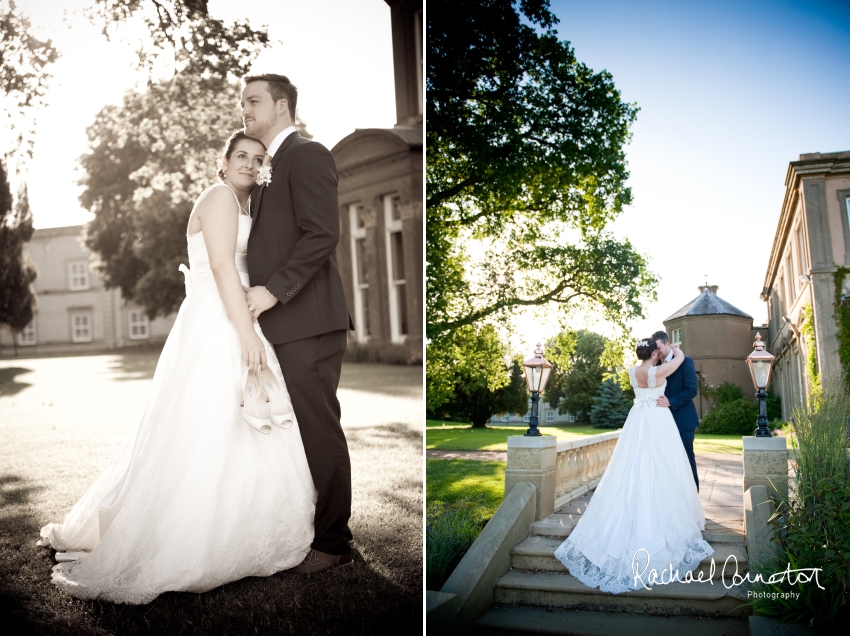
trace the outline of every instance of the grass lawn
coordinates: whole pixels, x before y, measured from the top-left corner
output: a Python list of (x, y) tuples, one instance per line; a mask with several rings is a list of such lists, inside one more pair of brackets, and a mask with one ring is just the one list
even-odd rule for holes
[[(430, 450), (485, 451), (507, 451), (507, 436), (523, 435), (527, 427), (523, 426), (489, 426), (484, 429), (474, 429), (469, 424), (428, 420), (426, 424), (426, 448)], [(696, 433), (694, 448), (696, 453), (711, 453), (740, 454), (742, 450), (742, 437), (738, 435), (717, 435)], [(559, 440), (569, 440), (589, 435), (597, 435), (611, 430), (588, 427), (555, 427), (541, 426), (540, 431), (545, 435), (553, 435)]]
[(74, 599), (61, 593), (50, 582), (51, 552), (36, 545), (41, 525), (59, 521), (110, 462), (125, 432), (145, 405), (157, 353), (0, 360), (0, 608), (4, 634), (329, 634), (422, 633), (422, 368), (392, 367), (392, 389), (380, 392), (389, 370), (381, 365), (344, 364), (340, 392), (344, 426), (352, 461), (353, 508), (350, 525), (354, 538), (355, 566), (306, 578), (282, 572), (268, 578), (245, 578), (206, 593), (165, 593), (148, 605), (132, 606)]
[(450, 504), (462, 499), (478, 500), (483, 506), (493, 510), (486, 516), (491, 516), (502, 502), (504, 493), (505, 461), (483, 461), (427, 459), (426, 464), (426, 500), (428, 504), (437, 503)]

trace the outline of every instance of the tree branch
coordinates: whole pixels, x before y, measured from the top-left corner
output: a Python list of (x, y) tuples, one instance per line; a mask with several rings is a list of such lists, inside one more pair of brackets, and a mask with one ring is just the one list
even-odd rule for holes
[(479, 182), (480, 178), (477, 176), (467, 178), (449, 189), (438, 193), (427, 199), (426, 203), (426, 207), (431, 207), (440, 203), (454, 196), (466, 188)]

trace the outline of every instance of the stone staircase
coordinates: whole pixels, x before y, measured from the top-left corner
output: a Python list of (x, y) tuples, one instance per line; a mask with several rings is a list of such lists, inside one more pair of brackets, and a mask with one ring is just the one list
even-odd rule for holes
[(588, 587), (576, 580), (554, 556), (554, 551), (570, 533), (586, 508), (592, 492), (531, 526), (532, 534), (511, 551), (511, 569), (495, 582), (495, 604), (474, 622), (474, 633), (481, 635), (558, 634), (650, 634), (662, 636), (668, 633), (714, 636), (750, 634), (746, 619), (751, 613), (745, 586), (732, 586), (731, 576), (736, 570), (732, 559), (726, 569), (725, 586), (721, 578), (727, 558), (735, 557), (739, 575), (747, 571), (746, 537), (743, 528), (742, 500), (734, 465), (726, 469), (711, 465), (707, 468), (701, 466), (702, 500), (706, 515), (706, 528), (702, 537), (711, 544), (716, 553), (703, 561), (693, 575), (713, 583), (676, 583), (615, 595)]

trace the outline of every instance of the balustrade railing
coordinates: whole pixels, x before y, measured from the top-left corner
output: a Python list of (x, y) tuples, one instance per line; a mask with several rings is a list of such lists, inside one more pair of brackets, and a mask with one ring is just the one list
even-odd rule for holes
[(591, 436), (575, 440), (558, 442), (556, 448), (555, 477), (555, 499), (554, 506), (556, 510), (588, 492), (597, 486), (609, 463), (621, 431), (617, 430), (612, 432)]

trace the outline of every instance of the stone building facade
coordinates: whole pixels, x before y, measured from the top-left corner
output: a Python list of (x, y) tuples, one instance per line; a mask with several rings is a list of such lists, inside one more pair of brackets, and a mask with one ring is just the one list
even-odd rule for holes
[(21, 333), (14, 335), (5, 325), (0, 332), (0, 355), (33, 355), (94, 351), (147, 344), (160, 344), (164, 342), (173, 324), (175, 316), (150, 320), (141, 307), (125, 302), (118, 289), (106, 290), (98, 273), (91, 268), (93, 257), (82, 241), (83, 225), (35, 230), (24, 251), (35, 264), (38, 272), (34, 285), (37, 301), (34, 319)]
[(421, 362), (423, 346), (423, 233), (423, 187), (422, 0), (386, 0), (391, 9), (397, 124), (391, 129), (359, 129), (338, 142), (332, 150), (339, 172), (339, 194), (341, 239), (336, 253), (356, 331), (350, 335), (349, 355), (355, 359), (390, 362)]
[[(576, 416), (569, 413), (559, 413), (557, 409), (553, 407), (547, 402), (541, 400), (538, 406), (538, 412), (539, 426), (562, 426), (576, 424)], [(524, 415), (506, 414), (501, 414), (495, 415), (488, 421), (494, 425), (528, 425), (530, 420), (531, 406), (531, 399), (529, 396), (528, 403), (528, 409)]]
[[(819, 372), (827, 377), (840, 375), (835, 308), (835, 287), (834, 274), (838, 265), (850, 267), (850, 150), (841, 152), (800, 154), (798, 160), (789, 163), (785, 181), (786, 190), (769, 259), (761, 297), (768, 305), (771, 338), (767, 341), (767, 349), (776, 356), (773, 373), (773, 389), (783, 397), (783, 419), (790, 419), (792, 406), (801, 403), (808, 393), (810, 380), (806, 371), (806, 357), (810, 346), (815, 345)], [(808, 342), (801, 332), (803, 321), (802, 313), (808, 305), (812, 308), (815, 343)], [(850, 298), (850, 280), (844, 279), (840, 295)]]
[[(705, 384), (718, 386), (727, 381), (740, 387), (751, 401), (755, 401), (755, 390), (745, 358), (751, 353), (756, 333), (760, 333), (766, 343), (769, 337), (767, 326), (754, 326), (752, 317), (717, 296), (718, 285), (699, 286), (699, 295), (665, 320), (663, 323), (671, 343), (679, 344), (684, 352), (694, 360), (696, 371), (704, 375)], [(699, 393), (693, 400), (700, 418), (708, 412), (709, 402)]]

